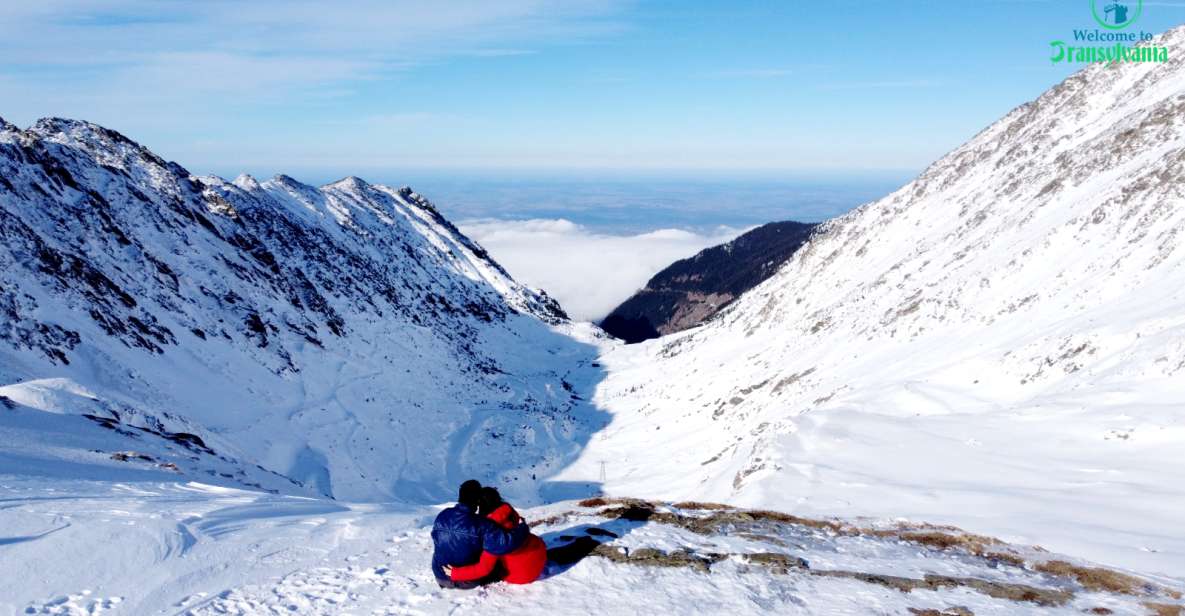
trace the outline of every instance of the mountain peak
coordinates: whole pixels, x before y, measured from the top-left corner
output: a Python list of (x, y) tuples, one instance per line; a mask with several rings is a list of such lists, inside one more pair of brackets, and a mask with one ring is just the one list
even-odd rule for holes
[(305, 184), (286, 174), (281, 173), (274, 176), (270, 182), (271, 183), (299, 193), (312, 194), (318, 192), (318, 188)]
[(143, 146), (118, 132), (87, 121), (57, 117), (46, 117), (40, 119), (23, 133), (29, 137), (59, 144), (85, 152), (108, 165), (125, 168), (129, 168), (145, 164), (165, 169), (181, 178), (189, 177), (189, 173), (181, 166), (164, 160)]
[(86, 121), (59, 117), (42, 117), (27, 131), (44, 138), (50, 138), (60, 142), (65, 140), (94, 143), (107, 142), (129, 144), (139, 148), (140, 146), (120, 133)]
[(354, 175), (350, 175), (339, 180), (326, 185), (328, 187), (358, 191), (370, 187), (370, 184), (364, 180)]
[(233, 180), (232, 184), (243, 190), (250, 192), (253, 192), (261, 189), (260, 183), (251, 175), (246, 173), (242, 173)]

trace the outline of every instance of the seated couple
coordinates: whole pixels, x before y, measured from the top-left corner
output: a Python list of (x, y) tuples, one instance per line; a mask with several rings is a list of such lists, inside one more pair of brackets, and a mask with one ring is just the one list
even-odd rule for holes
[(547, 562), (547, 549), (543, 541), (531, 533), (527, 525), (510, 505), (503, 502), (496, 488), (482, 486), (476, 480), (468, 480), (461, 485), (457, 505), (444, 510), (436, 517), (431, 535), (434, 545), (432, 568), (439, 585), (445, 588), (469, 589), (496, 581), (527, 585), (539, 578)]

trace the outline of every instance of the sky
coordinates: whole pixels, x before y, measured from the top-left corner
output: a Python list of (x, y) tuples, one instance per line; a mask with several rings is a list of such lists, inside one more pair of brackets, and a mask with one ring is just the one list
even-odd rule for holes
[[(799, 1), (579, 0), (289, 1), (41, 0), (0, 3), (0, 116), (22, 126), (48, 114), (87, 119), (118, 129), (196, 172), (233, 175), (245, 170), (265, 177), (281, 171), (319, 183), (350, 173), (383, 179), (427, 169), (602, 172), (612, 174), (687, 172), (726, 175), (918, 170), (999, 116), (1065, 77), (1070, 69), (1049, 63), (1049, 40), (1068, 38), (1071, 28), (1093, 27), (1089, 0), (855, 0)], [(1185, 1), (1148, 0), (1138, 27), (1155, 33), (1185, 20)]]
[[(1065, 78), (1075, 68), (1051, 63), (1050, 40), (1071, 40), (1073, 29), (1094, 28), (1090, 0), (729, 0), (374, 0), (312, 1), (40, 0), (0, 3), (0, 117), (24, 127), (45, 116), (77, 117), (114, 128), (197, 174), (272, 176), (282, 172), (314, 185), (356, 174), (373, 182), (413, 185), (487, 248), (519, 280), (552, 292), (577, 319), (598, 319), (665, 265), (766, 221), (821, 221), (888, 193), (1004, 114)], [(1148, 0), (1134, 29), (1157, 33), (1185, 21), (1185, 0)]]

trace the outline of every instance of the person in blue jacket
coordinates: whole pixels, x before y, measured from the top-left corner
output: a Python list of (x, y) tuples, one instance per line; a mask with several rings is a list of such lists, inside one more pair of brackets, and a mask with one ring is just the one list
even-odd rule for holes
[(432, 568), (438, 584), (444, 588), (470, 589), (490, 581), (455, 582), (450, 579), (449, 573), (454, 566), (471, 565), (479, 560), (483, 551), (496, 555), (505, 555), (518, 549), (529, 537), (529, 529), (525, 522), (521, 522), (512, 529), (506, 530), (489, 519), (476, 515), (482, 487), (476, 480), (468, 480), (461, 484), (457, 504), (440, 512), (436, 518), (431, 534), (434, 545)]

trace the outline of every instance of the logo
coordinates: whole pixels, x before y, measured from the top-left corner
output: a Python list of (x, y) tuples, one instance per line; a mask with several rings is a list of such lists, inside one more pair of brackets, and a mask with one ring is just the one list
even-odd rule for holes
[(1063, 63), (1104, 64), (1139, 63), (1162, 63), (1168, 61), (1168, 50), (1152, 33), (1133, 30), (1122, 31), (1140, 19), (1144, 6), (1144, 0), (1090, 0), (1090, 8), (1095, 22), (1103, 28), (1072, 28), (1072, 40), (1055, 40), (1050, 43), (1052, 54), (1050, 59), (1053, 64)]
[(1094, 19), (1098, 24), (1107, 29), (1116, 30), (1124, 29), (1133, 23), (1140, 17), (1143, 7), (1143, 0), (1135, 0), (1134, 7), (1132, 2), (1120, 2), (1116, 0), (1091, 0), (1091, 8)]

